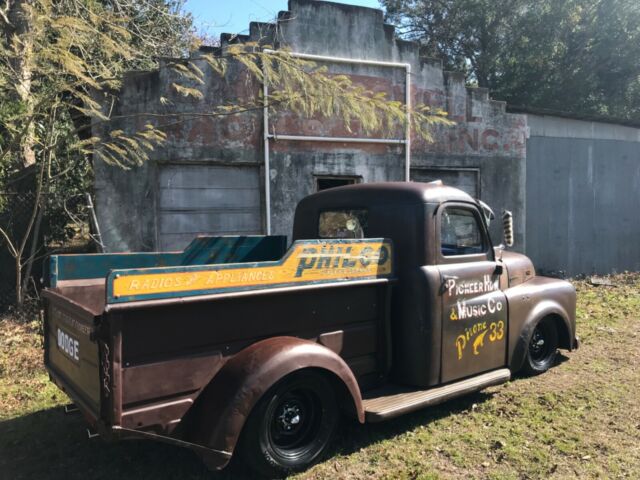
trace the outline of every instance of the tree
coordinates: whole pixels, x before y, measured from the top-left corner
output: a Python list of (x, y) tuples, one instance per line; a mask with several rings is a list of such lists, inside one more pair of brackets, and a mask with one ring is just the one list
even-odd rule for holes
[(386, 9), (388, 20), (398, 25), (403, 36), (419, 42), (423, 45), (425, 54), (432, 57), (443, 59), (445, 69), (465, 72), (468, 79), (482, 87), (490, 86), (496, 60), (506, 47), (513, 27), (513, 21), (526, 0), (381, 0)]
[[(145, 163), (149, 152), (163, 142), (165, 136), (154, 112), (140, 114), (148, 120), (137, 133), (111, 129), (101, 138), (89, 134), (91, 124), (117, 120), (105, 106), (106, 98), (117, 99), (123, 73), (130, 68), (152, 68), (158, 64), (156, 55), (183, 56), (194, 44), (190, 20), (179, 12), (183, 2), (172, 0), (12, 0), (1, 13), (3, 36), (0, 45), (0, 98), (11, 99), (0, 107), (0, 166), (6, 171), (32, 164), (37, 166), (34, 207), (25, 231), (15, 235), (0, 226), (0, 234), (15, 261), (17, 304), (23, 303), (29, 273), (37, 251), (37, 234), (45, 209), (44, 199), (69, 169), (69, 164), (80, 159), (98, 158), (107, 163), (127, 169)], [(340, 117), (348, 129), (355, 121), (365, 132), (394, 131), (406, 123), (406, 105), (355, 84), (346, 75), (328, 75), (326, 68), (288, 54), (287, 50), (271, 53), (266, 45), (247, 43), (226, 46), (216, 53), (199, 56), (214, 73), (225, 76), (230, 64), (239, 64), (254, 82), (268, 81), (271, 88), (268, 99), (259, 94), (228, 104), (196, 112), (197, 116), (226, 116), (275, 105), (308, 116)], [(199, 99), (206, 75), (197, 62), (187, 58), (169, 62), (181, 79), (170, 86), (174, 92), (191, 99)], [(417, 134), (430, 139), (430, 127), (435, 124), (450, 124), (443, 113), (418, 104), (411, 111), (411, 125)], [(170, 100), (163, 98), (168, 111), (158, 116), (177, 116), (170, 109)]]
[(422, 43), (427, 54), (443, 58), (446, 68), (465, 71), (469, 83), (490, 88), (496, 97), (517, 105), (554, 109), (583, 114), (602, 114), (640, 120), (640, 4), (635, 0), (478, 0), (381, 0), (386, 7), (389, 20), (399, 25), (402, 35)]
[[(8, 62), (6, 67), (11, 69), (14, 73), (13, 77), (14, 87), (6, 98), (19, 103), (24, 109), (24, 114), (31, 116), (32, 103), (30, 97), (32, 78), (32, 55), (33, 51), (32, 37), (30, 29), (33, 22), (28, 0), (8, 0), (6, 11), (2, 11), (2, 18), (5, 22), (4, 35), (4, 40), (7, 44), (11, 44), (14, 54), (7, 58)], [(22, 166), (27, 167), (35, 163), (34, 140), (34, 126), (31, 122), (26, 125), (20, 140)]]
[[(121, 75), (128, 68), (148, 64), (158, 50), (157, 42), (161, 40), (173, 45), (184, 46), (186, 51), (186, 42), (191, 38), (188, 18), (182, 17), (171, 35), (166, 24), (157, 32), (147, 31), (140, 33), (151, 17), (172, 17), (178, 4), (170, 1), (162, 10), (157, 1), (148, 1), (149, 13), (142, 9), (134, 19), (121, 13), (126, 9), (133, 10), (138, 1), (133, 1), (11, 0), (0, 13), (2, 40), (0, 44), (0, 97), (4, 100), (0, 108), (0, 171), (5, 177), (25, 167), (34, 167), (36, 171), (31, 212), (24, 228), (10, 230), (7, 225), (0, 226), (0, 238), (15, 261), (16, 304), (22, 305), (33, 262), (38, 252), (38, 235), (45, 211), (45, 200), (64, 177), (91, 154), (92, 148), (98, 145), (124, 152), (139, 162), (147, 150), (163, 140), (163, 134), (149, 126), (128, 136), (114, 135), (105, 141), (91, 137), (87, 126), (91, 118), (105, 118), (95, 92), (118, 88)], [(81, 166), (75, 173), (85, 172)]]

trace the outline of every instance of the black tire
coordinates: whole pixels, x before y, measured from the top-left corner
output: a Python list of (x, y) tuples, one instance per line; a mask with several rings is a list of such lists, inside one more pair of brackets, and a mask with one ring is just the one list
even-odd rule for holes
[(528, 344), (525, 360), (522, 370), (525, 375), (538, 375), (545, 372), (555, 364), (559, 343), (559, 339), (557, 327), (552, 317), (545, 317), (538, 322), (535, 326)]
[(260, 400), (251, 413), (243, 430), (239, 454), (244, 466), (258, 474), (272, 478), (279, 478), (305, 469), (320, 460), (327, 449), (335, 432), (340, 415), (335, 391), (329, 379), (319, 372), (306, 370), (289, 375), (272, 387)]

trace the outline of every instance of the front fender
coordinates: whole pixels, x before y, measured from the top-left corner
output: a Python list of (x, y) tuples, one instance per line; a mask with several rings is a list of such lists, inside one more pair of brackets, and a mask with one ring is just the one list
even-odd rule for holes
[[(360, 390), (352, 372), (342, 358), (328, 348), (313, 342), (292, 337), (275, 337), (254, 343), (232, 357), (204, 390), (195, 407), (192, 424), (191, 441), (214, 449), (232, 454), (246, 420), (255, 405), (260, 399), (273, 385), (286, 376), (296, 371), (307, 368), (314, 368), (322, 370), (333, 376), (343, 385), (351, 400), (359, 421), (364, 423), (364, 412)], [(221, 468), (225, 465), (217, 465)]]
[(560, 347), (570, 350), (574, 349), (576, 328), (575, 321), (576, 295), (574, 287), (568, 282), (561, 280), (543, 277), (535, 277), (534, 279), (505, 291), (509, 307), (509, 339), (508, 364), (512, 372), (519, 371), (524, 362), (529, 342), (535, 326), (540, 319), (549, 316), (556, 317), (559, 333)]

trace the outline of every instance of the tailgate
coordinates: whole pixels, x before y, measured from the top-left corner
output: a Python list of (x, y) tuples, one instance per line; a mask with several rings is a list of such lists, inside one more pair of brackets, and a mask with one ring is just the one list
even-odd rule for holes
[(95, 317), (92, 313), (60, 295), (50, 291), (44, 291), (47, 301), (45, 321), (45, 364), (56, 384), (68, 394), (79, 407), (87, 413), (97, 418), (100, 411), (100, 385), (99, 352), (98, 344), (92, 338)]

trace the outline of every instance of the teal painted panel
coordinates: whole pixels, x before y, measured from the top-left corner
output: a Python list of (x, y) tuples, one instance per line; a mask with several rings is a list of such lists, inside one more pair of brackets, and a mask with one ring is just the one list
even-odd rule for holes
[(50, 257), (49, 266), (49, 286), (54, 288), (59, 281), (98, 278), (106, 277), (111, 270), (185, 266), (232, 263), (269, 261), (281, 258), (286, 250), (286, 236), (224, 236), (220, 237), (198, 236), (190, 243), (183, 252), (153, 252), (98, 254), (55, 255)]

